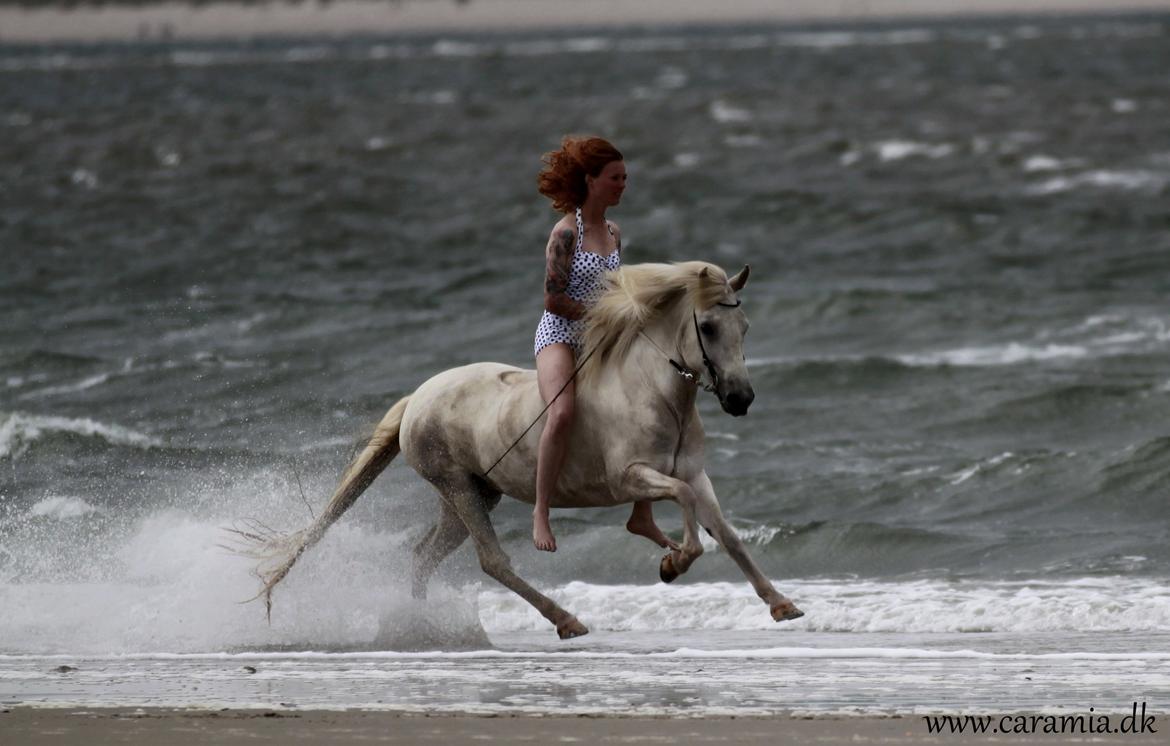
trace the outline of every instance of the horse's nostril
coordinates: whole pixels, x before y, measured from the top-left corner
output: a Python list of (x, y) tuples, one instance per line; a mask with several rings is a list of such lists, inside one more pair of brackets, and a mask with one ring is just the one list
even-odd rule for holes
[(754, 395), (749, 393), (747, 395), (736, 392), (727, 395), (727, 402), (729, 410), (736, 412), (745, 412), (754, 399)]

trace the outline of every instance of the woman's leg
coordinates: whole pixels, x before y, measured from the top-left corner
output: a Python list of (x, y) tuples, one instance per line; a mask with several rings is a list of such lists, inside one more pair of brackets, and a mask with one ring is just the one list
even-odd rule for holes
[(655, 523), (652, 512), (652, 502), (648, 500), (640, 500), (635, 502), (631, 515), (626, 525), (628, 532), (643, 536), (653, 541), (661, 547), (679, 550), (679, 545), (664, 534)]
[(546, 404), (557, 397), (547, 411), (547, 417), (538, 448), (536, 483), (536, 502), (533, 514), (533, 538), (536, 549), (544, 551), (556, 551), (556, 542), (549, 523), (549, 500), (556, 487), (567, 449), (569, 435), (575, 411), (575, 382), (564, 383), (572, 376), (575, 366), (575, 358), (572, 348), (566, 344), (556, 343), (544, 347), (536, 357), (539, 391)]

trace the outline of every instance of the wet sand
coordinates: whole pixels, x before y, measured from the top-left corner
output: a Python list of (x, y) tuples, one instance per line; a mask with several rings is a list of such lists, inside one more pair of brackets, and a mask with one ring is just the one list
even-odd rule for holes
[(0, 8), (0, 43), (56, 40), (207, 39), (284, 35), (317, 35), (428, 33), (622, 27), (627, 25), (748, 24), (760, 22), (835, 22), (880, 19), (1007, 14), (1113, 13), (1169, 10), (1170, 0), (984, 0), (976, 5), (948, 0), (843, 0), (832, 4), (814, 0), (732, 0), (715, 4), (704, 0), (592, 0), (588, 3), (545, 0), (472, 0), (463, 4), (446, 0), (412, 0), (408, 2), (273, 2), (255, 5), (162, 2), (153, 5), (45, 8)]
[[(638, 743), (827, 744), (890, 743), (1007, 744), (1100, 742), (1101, 735), (984, 735), (930, 734), (921, 717), (796, 718), (787, 716), (736, 718), (710, 717), (699, 719), (639, 717), (591, 717), (440, 715), (370, 711), (204, 710), (54, 708), (11, 708), (0, 711), (0, 742), (30, 746), (42, 744), (99, 746), (103, 744), (128, 744), (182, 746), (211, 743), (224, 744), (302, 743), (319, 745), (361, 743), (395, 744), (434, 743)], [(1112, 736), (1130, 744), (1165, 743), (1163, 734)]]

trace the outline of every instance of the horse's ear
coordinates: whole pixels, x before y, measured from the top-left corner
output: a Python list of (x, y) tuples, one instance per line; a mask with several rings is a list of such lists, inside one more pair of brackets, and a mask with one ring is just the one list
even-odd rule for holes
[(729, 284), (733, 291), (737, 292), (741, 291), (746, 284), (750, 273), (750, 265), (745, 265), (741, 271), (729, 279)]

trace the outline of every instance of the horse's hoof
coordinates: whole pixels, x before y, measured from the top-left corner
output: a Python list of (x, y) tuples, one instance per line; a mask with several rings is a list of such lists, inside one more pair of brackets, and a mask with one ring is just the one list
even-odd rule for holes
[(804, 616), (804, 612), (800, 610), (789, 600), (785, 599), (771, 607), (770, 611), (773, 619), (777, 622), (792, 620), (797, 619)]
[(679, 577), (679, 572), (675, 569), (671, 553), (667, 553), (662, 559), (660, 563), (660, 579), (665, 583), (670, 583)]
[(570, 619), (557, 626), (557, 632), (560, 639), (569, 639), (582, 636), (588, 634), (589, 630), (574, 617), (570, 617)]

